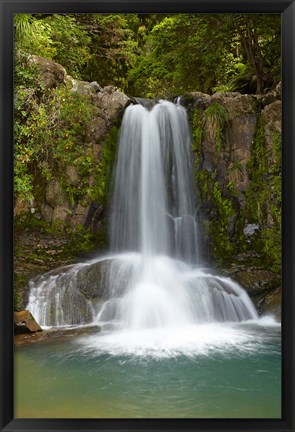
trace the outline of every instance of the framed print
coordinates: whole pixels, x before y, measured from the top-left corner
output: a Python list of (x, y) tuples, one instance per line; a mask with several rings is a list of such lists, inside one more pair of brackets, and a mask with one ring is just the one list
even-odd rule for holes
[(130, 2), (112, 1), (1, 1), (1, 405), (1, 431), (205, 430), (212, 431), (294, 431), (294, 99), (294, 1), (168, 1)]

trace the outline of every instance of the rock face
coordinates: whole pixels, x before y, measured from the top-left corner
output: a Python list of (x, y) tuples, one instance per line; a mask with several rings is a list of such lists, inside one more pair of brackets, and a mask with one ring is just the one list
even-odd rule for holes
[[(92, 158), (98, 163), (101, 159), (101, 154), (104, 140), (114, 125), (119, 125), (125, 108), (134, 101), (113, 86), (107, 86), (103, 88), (96, 82), (79, 81), (70, 76), (61, 65), (40, 56), (31, 55), (28, 60), (30, 64), (34, 64), (41, 72), (40, 78), (46, 90), (66, 86), (72, 92), (83, 96), (91, 108), (92, 116), (85, 125), (85, 129), (76, 145), (81, 148), (81, 156)], [(78, 201), (72, 198), (76, 190), (87, 183), (92, 186), (95, 180), (92, 172), (86, 180), (85, 174), (81, 175), (74, 165), (64, 167), (63, 182), (58, 176), (53, 180), (49, 180), (45, 186), (44, 199), (38, 193), (38, 203), (34, 206), (17, 199), (15, 207), (15, 217), (26, 217), (31, 213), (35, 212), (38, 218), (50, 223), (57, 221), (66, 222), (72, 226), (89, 224), (89, 216), (91, 208), (95, 203), (86, 196), (79, 197)], [(93, 227), (95, 231), (97, 223), (94, 223)]]
[(32, 333), (42, 331), (42, 329), (36, 321), (28, 310), (18, 312), (14, 312), (14, 330), (15, 334)]
[[(281, 110), (280, 91), (279, 86), (276, 91), (263, 96), (251, 95), (242, 95), (238, 93), (217, 93), (211, 96), (200, 93), (193, 93), (182, 99), (182, 104), (187, 107), (191, 120), (196, 163), (197, 201), (199, 205), (199, 220), (201, 220), (201, 231), (204, 235), (204, 243), (209, 245), (209, 257), (215, 262), (233, 261), (235, 255), (243, 252), (256, 251), (261, 255), (261, 266), (279, 271), (280, 251), (280, 213), (281, 193), (280, 186), (281, 174), (280, 170), (281, 122)], [(254, 232), (249, 235), (248, 227), (255, 227)]]

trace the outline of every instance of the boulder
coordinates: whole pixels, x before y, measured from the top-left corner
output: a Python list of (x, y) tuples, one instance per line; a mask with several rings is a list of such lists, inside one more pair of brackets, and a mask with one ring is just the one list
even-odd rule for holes
[(57, 86), (66, 82), (66, 71), (61, 65), (50, 60), (49, 59), (34, 55), (30, 55), (28, 60), (31, 64), (35, 64), (40, 69), (41, 73), (41, 77), (43, 81), (48, 88), (53, 88)]
[(95, 263), (83, 266), (77, 273), (77, 287), (80, 292), (89, 300), (97, 298), (107, 298), (109, 294), (108, 287), (108, 278), (110, 266), (112, 260), (109, 259), (101, 261)]
[(57, 220), (62, 221), (66, 221), (69, 216), (70, 212), (70, 208), (68, 204), (63, 204), (65, 205), (59, 205), (54, 208), (52, 220), (54, 221)]
[(66, 175), (68, 183), (74, 186), (78, 186), (80, 182), (80, 176), (77, 170), (74, 166), (67, 166), (66, 169)]
[(85, 207), (80, 204), (74, 209), (73, 214), (70, 219), (70, 224), (74, 227), (78, 225), (84, 225), (86, 221), (87, 216), (89, 209), (89, 207)]
[(53, 214), (54, 211), (52, 207), (45, 203), (42, 203), (41, 206), (41, 214), (44, 220), (48, 222), (52, 222)]
[(65, 199), (65, 194), (60, 184), (57, 180), (52, 180), (47, 184), (46, 189), (46, 202), (53, 208), (64, 203)]
[(235, 280), (242, 286), (243, 286), (248, 293), (252, 297), (257, 296), (276, 289), (280, 287), (281, 281), (280, 275), (271, 271), (256, 267), (251, 268), (238, 270), (230, 276)]
[(14, 330), (15, 334), (28, 333), (30, 333), (42, 331), (42, 329), (39, 325), (35, 320), (31, 313), (27, 310), (22, 310), (24, 311), (14, 312)]
[(106, 122), (103, 118), (99, 117), (92, 117), (91, 121), (86, 125), (85, 136), (85, 143), (97, 143), (101, 142), (101, 139), (107, 134), (108, 130), (108, 128)]
[(80, 81), (73, 78), (69, 75), (67, 75), (67, 81), (70, 83), (72, 92), (75, 92), (81, 95), (88, 96), (92, 97), (95, 93), (95, 90), (91, 83), (83, 81)]
[(116, 122), (119, 117), (120, 119), (124, 109), (132, 102), (130, 98), (113, 86), (105, 87), (98, 93), (94, 96), (93, 101), (94, 105), (101, 109), (104, 113), (106, 117), (109, 122)]

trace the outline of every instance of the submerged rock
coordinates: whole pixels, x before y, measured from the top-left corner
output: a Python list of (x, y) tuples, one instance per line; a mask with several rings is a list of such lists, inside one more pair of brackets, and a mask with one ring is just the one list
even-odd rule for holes
[(28, 310), (24, 310), (24, 311), (15, 312), (14, 315), (14, 331), (16, 334), (31, 333), (42, 331), (42, 329)]

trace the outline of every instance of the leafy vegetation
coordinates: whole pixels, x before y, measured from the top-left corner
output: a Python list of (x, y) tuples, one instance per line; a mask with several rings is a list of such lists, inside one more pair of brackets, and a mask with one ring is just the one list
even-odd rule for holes
[(218, 91), (241, 91), (247, 93), (262, 93), (276, 85), (280, 79), (280, 15), (252, 14), (245, 15), (233, 14), (222, 15), (184, 14), (165, 15), (161, 14), (117, 14), (105, 15), (101, 14), (59, 15), (33, 15), (19, 14), (15, 19), (16, 48), (31, 54), (40, 55), (61, 63), (73, 77), (90, 81), (95, 80), (104, 86), (110, 84), (116, 85), (129, 94), (150, 97), (160, 97), (181, 94), (190, 91), (200, 91), (210, 93)]
[(33, 190), (34, 179), (42, 178), (47, 181), (51, 180), (56, 177), (63, 177), (65, 166), (73, 165), (82, 176), (91, 172), (94, 168), (93, 157), (85, 154), (85, 150), (79, 143), (81, 135), (84, 133), (86, 122), (90, 120), (91, 112), (90, 106), (83, 96), (71, 92), (65, 87), (56, 88), (46, 91), (39, 99), (37, 88), (22, 85), (17, 87), (15, 94), (15, 121), (14, 125), (15, 141), (15, 192), (21, 197), (27, 199)]
[(207, 128), (213, 136), (214, 141), (216, 145), (216, 149), (217, 153), (220, 153), (222, 149), (224, 128), (228, 121), (228, 114), (226, 108), (222, 105), (216, 102), (214, 102), (205, 110), (203, 119), (203, 123)]

